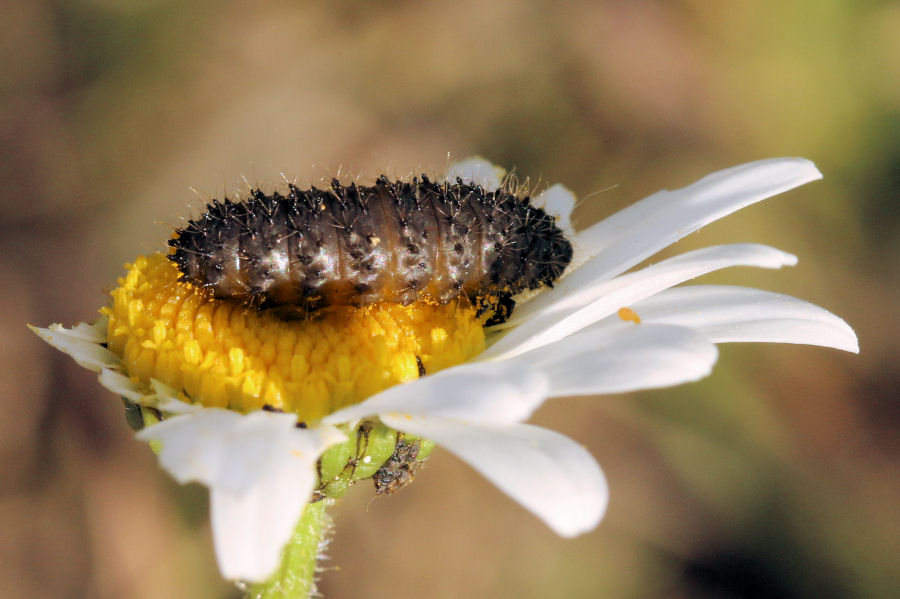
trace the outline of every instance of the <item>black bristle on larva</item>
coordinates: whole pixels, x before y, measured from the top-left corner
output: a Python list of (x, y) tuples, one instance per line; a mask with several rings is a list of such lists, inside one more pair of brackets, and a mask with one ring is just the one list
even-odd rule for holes
[(169, 257), (182, 272), (181, 280), (211, 291), (216, 298), (234, 300), (260, 308), (294, 306), (306, 311), (337, 305), (363, 306), (381, 301), (407, 304), (424, 297), (444, 304), (463, 294), (482, 310), (494, 312), (487, 325), (506, 321), (515, 305), (512, 297), (521, 291), (553, 284), (572, 259), (572, 248), (553, 218), (531, 204), (528, 197), (520, 198), (502, 189), (493, 192), (463, 181), (436, 183), (425, 177), (393, 182), (381, 175), (372, 186), (343, 185), (332, 179), (329, 190), (302, 190), (290, 184), (286, 195), (253, 190), (245, 201), (213, 200), (199, 219), (191, 220), (168, 241), (173, 250)]

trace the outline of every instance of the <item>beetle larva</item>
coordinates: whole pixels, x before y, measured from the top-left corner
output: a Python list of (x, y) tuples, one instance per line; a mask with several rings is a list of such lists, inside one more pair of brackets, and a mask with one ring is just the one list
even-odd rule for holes
[(329, 190), (313, 188), (304, 191), (290, 184), (287, 195), (253, 190), (246, 201), (213, 200), (200, 218), (191, 221), (168, 242), (174, 249), (170, 257), (181, 269), (181, 280), (212, 291), (216, 298), (235, 300), (262, 308), (292, 305), (307, 311), (338, 305), (361, 306), (383, 301), (407, 304), (423, 298), (444, 304), (462, 295), (494, 313), (491, 324), (506, 320), (514, 304), (512, 296), (524, 290), (553, 284), (572, 259), (572, 247), (549, 214), (504, 189), (490, 191), (463, 181), (435, 183), (425, 176), (407, 181), (390, 181), (383, 175), (371, 186), (343, 185), (334, 179)]

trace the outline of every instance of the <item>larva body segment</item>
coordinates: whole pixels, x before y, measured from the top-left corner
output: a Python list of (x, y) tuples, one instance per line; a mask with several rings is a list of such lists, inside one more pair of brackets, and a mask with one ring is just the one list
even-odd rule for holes
[(444, 304), (463, 294), (480, 305), (496, 310), (495, 322), (504, 320), (513, 304), (510, 296), (524, 290), (554, 283), (571, 260), (572, 248), (551, 216), (505, 190), (488, 191), (457, 179), (455, 183), (435, 183), (425, 178), (391, 182), (384, 175), (371, 186), (342, 185), (334, 180), (330, 190), (289, 188), (289, 193), (266, 195), (256, 189), (245, 202), (212, 201), (199, 219), (191, 221), (168, 242), (174, 251), (170, 255), (182, 273), (181, 280), (212, 291), (216, 298), (235, 300), (262, 308), (290, 305), (309, 311), (336, 305), (362, 306), (382, 301), (408, 304), (424, 297)]

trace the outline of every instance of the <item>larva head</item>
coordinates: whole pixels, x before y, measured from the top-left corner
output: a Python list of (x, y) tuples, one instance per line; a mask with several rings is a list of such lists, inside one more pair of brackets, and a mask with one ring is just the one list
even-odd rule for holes
[(543, 224), (537, 227), (532, 244), (526, 258), (537, 268), (537, 277), (541, 284), (547, 285), (552, 287), (554, 282), (559, 278), (571, 262), (573, 253), (572, 245), (565, 237), (563, 231), (556, 226), (553, 217), (547, 217)]
[(572, 247), (561, 229), (556, 226), (556, 220), (541, 209), (530, 205), (528, 197), (519, 202), (524, 206), (515, 220), (515, 230), (510, 234), (505, 236), (505, 240), (510, 246), (504, 254), (514, 254), (518, 256), (518, 277), (519, 285), (511, 289), (514, 293), (523, 289), (535, 289), (544, 285), (552, 287), (554, 282), (560, 277), (571, 261), (572, 257)]

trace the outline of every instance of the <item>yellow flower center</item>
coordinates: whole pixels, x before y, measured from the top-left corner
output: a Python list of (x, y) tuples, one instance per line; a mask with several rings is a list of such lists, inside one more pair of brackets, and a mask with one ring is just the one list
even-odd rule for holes
[(383, 303), (361, 308), (335, 307), (292, 321), (227, 300), (215, 300), (198, 287), (177, 281), (180, 274), (176, 266), (161, 253), (137, 258), (112, 294), (113, 305), (102, 310), (108, 317), (108, 348), (122, 358), (127, 374), (147, 384), (152, 377), (182, 391), (194, 402), (241, 411), (257, 410), (266, 405), (298, 414), (301, 421), (315, 421), (333, 411), (361, 401), (385, 388), (419, 377), (419, 362), (429, 374), (471, 359), (485, 349), (483, 320), (467, 302), (439, 305), (420, 301), (408, 306)]

